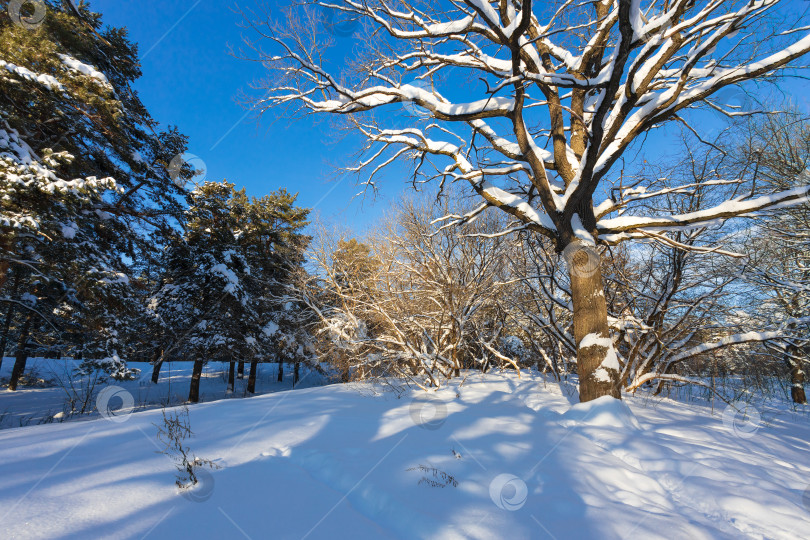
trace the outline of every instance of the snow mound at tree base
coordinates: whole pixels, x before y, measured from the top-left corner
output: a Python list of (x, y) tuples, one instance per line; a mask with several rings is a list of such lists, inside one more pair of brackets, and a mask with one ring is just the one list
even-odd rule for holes
[(0, 437), (0, 538), (216, 538), (375, 539), (394, 538), (459, 539), (535, 538), (582, 539), (657, 538), (676, 539), (801, 538), (810, 527), (810, 510), (802, 501), (810, 482), (810, 430), (806, 413), (763, 409), (761, 426), (743, 431), (723, 420), (722, 409), (635, 398), (620, 402), (609, 398), (572, 406), (573, 393), (525, 371), (519, 380), (515, 374), (473, 374), (436, 392), (408, 391), (400, 396), (369, 385), (348, 384), (283, 392), (241, 400), (231, 399), (189, 407), (193, 437), (185, 442), (195, 455), (221, 465), (200, 474), (200, 485), (185, 494), (174, 485), (174, 464), (156, 451), (155, 424), (162, 423), (161, 410), (138, 412), (121, 421), (96, 420), (4, 430)]
[(596, 427), (615, 428), (621, 429), (640, 430), (641, 426), (629, 407), (622, 401), (609, 396), (604, 396), (588, 402), (575, 404), (563, 416), (564, 420), (562, 424), (568, 426), (583, 424)]

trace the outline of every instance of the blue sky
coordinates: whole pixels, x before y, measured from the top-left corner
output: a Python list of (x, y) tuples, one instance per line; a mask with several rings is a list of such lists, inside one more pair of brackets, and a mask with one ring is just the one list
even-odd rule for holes
[[(359, 232), (380, 217), (388, 206), (407, 186), (407, 171), (402, 168), (392, 169), (383, 179), (381, 192), (375, 200), (352, 197), (360, 190), (354, 177), (337, 177), (336, 165), (349, 165), (358, 146), (356, 139), (337, 142), (326, 121), (307, 118), (292, 122), (269, 113), (258, 122), (236, 99), (241, 90), (257, 97), (259, 91), (250, 89), (250, 83), (265, 74), (261, 64), (233, 57), (227, 46), (241, 47), (243, 35), (250, 35), (250, 30), (240, 27), (242, 16), (233, 10), (234, 0), (174, 0), (167, 2), (124, 0), (91, 0), (91, 9), (102, 13), (105, 24), (128, 28), (131, 40), (139, 44), (143, 75), (135, 85), (149, 111), (163, 125), (173, 124), (190, 137), (189, 152), (199, 157), (206, 164), (208, 180), (228, 179), (257, 197), (282, 186), (299, 194), (299, 205), (315, 208), (325, 218), (354, 228)], [(664, 134), (656, 133), (646, 140), (643, 151), (649, 160), (664, 155), (672, 148)], [(336, 54), (350, 56), (357, 41), (351, 36), (337, 35)], [(803, 98), (802, 106), (807, 109), (806, 83), (792, 81), (784, 86)], [(736, 89), (725, 90), (734, 102)], [(706, 121), (717, 123), (717, 118), (710, 115)], [(271, 2), (270, 9), (278, 14), (279, 9)], [(806, 9), (807, 2), (791, 6)]]
[[(380, 216), (392, 198), (405, 187), (404, 181), (389, 177), (375, 203), (351, 198), (360, 190), (353, 176), (337, 182), (335, 166), (348, 164), (357, 145), (352, 142), (336, 142), (326, 122), (304, 119), (293, 122), (267, 115), (258, 122), (236, 99), (240, 91), (258, 94), (248, 85), (264, 74), (261, 65), (230, 56), (228, 45), (239, 47), (249, 30), (239, 27), (242, 18), (232, 10), (234, 1), (196, 0), (175, 0), (167, 2), (124, 0), (91, 0), (91, 10), (102, 13), (105, 24), (128, 28), (130, 39), (139, 44), (143, 75), (134, 85), (151, 114), (163, 125), (173, 124), (190, 137), (189, 152), (201, 158), (207, 167), (207, 179), (218, 180), (225, 178), (257, 196), (281, 187), (299, 193), (299, 205), (317, 208), (324, 217), (361, 228)], [(349, 53), (354, 42), (352, 38), (338, 37), (337, 46)]]

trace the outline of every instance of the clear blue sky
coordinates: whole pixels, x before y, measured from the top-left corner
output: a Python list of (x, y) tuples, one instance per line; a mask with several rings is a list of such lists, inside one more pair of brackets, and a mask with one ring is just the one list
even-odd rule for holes
[[(328, 132), (328, 123), (308, 118), (291, 123), (268, 114), (258, 123), (236, 99), (241, 90), (256, 95), (249, 84), (263, 75), (262, 65), (232, 57), (227, 50), (229, 44), (237, 48), (242, 44), (242, 35), (251, 32), (239, 26), (243, 18), (232, 10), (236, 2), (212, 0), (175, 0), (164, 2), (125, 0), (90, 0), (91, 10), (102, 13), (104, 23), (117, 27), (128, 27), (131, 42), (138, 42), (143, 74), (135, 86), (148, 110), (163, 126), (174, 124), (189, 137), (189, 152), (200, 157), (206, 163), (208, 180), (225, 179), (247, 188), (249, 194), (259, 196), (282, 186), (299, 194), (300, 206), (317, 207), (324, 217), (361, 228), (380, 216), (392, 198), (405, 188), (404, 177), (394, 178), (391, 174), (376, 202), (352, 198), (360, 189), (352, 176), (337, 183), (336, 166), (349, 164), (357, 144), (349, 141), (337, 142)], [(352, 38), (338, 37), (337, 45), (349, 53), (354, 42)]]
[[(240, 90), (256, 96), (249, 83), (265, 74), (261, 64), (230, 56), (228, 45), (239, 48), (244, 34), (250, 35), (250, 30), (239, 27), (243, 17), (233, 11), (235, 0), (175, 0), (160, 2), (129, 0), (90, 0), (91, 9), (102, 13), (105, 24), (128, 28), (131, 40), (139, 44), (143, 75), (135, 85), (149, 111), (163, 126), (173, 124), (190, 137), (189, 152), (200, 157), (206, 163), (208, 179), (218, 180), (226, 178), (256, 197), (281, 187), (299, 193), (299, 205), (314, 208), (325, 218), (361, 230), (382, 215), (390, 202), (408, 186), (405, 168), (392, 169), (383, 179), (381, 193), (375, 201), (352, 197), (360, 190), (354, 177), (340, 179), (336, 174), (336, 165), (350, 164), (358, 140), (337, 142), (329, 132), (329, 123), (310, 118), (291, 122), (267, 113), (259, 123), (235, 100)], [(644, 152), (649, 159), (664, 155), (672, 148), (663, 134), (655, 133), (645, 142)], [(785, 84), (799, 100), (802, 107), (807, 110), (806, 83), (792, 81)], [(350, 55), (356, 39), (337, 35), (337, 54)], [(729, 87), (726, 98), (733, 103), (739, 91)], [(804, 11), (809, 3), (797, 1), (792, 7)], [(256, 0), (244, 0), (242, 7), (250, 7)], [(278, 10), (270, 0), (270, 10)]]

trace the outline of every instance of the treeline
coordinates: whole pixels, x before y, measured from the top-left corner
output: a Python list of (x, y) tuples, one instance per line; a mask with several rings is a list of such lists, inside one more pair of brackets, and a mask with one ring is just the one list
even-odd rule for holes
[[(295, 196), (282, 189), (257, 200), (226, 182), (195, 183), (196, 170), (183, 160), (187, 139), (174, 126), (162, 131), (131, 86), (141, 74), (136, 46), (128, 41), (125, 29), (103, 27), (100, 15), (68, 1), (47, 3), (47, 12), (15, 14), (6, 2), (0, 2), (0, 257), (0, 359), (9, 352), (16, 358), (7, 388), (15, 390), (24, 374), (28, 356), (35, 353), (82, 359), (77, 375), (101, 371), (119, 380), (136, 376), (125, 361), (151, 361), (154, 366), (153, 380), (165, 360), (193, 360), (196, 384), (204, 361), (218, 359), (251, 362), (251, 391), (258, 359), (304, 358), (308, 349), (297, 342), (299, 331), (287, 322), (291, 304), (276, 302), (277, 294), (301, 263), (308, 239), (303, 233), (308, 211), (295, 206)], [(189, 398), (196, 400), (199, 392), (193, 386)]]
[[(319, 355), (332, 363), (345, 379), (397, 378), (422, 387), (438, 386), (465, 370), (536, 368), (559, 378), (577, 372), (576, 354), (568, 253), (557, 253), (553, 244), (513, 225), (502, 212), (480, 211), (477, 204), (454, 193), (437, 199), (435, 194), (405, 199), (367, 236), (358, 240), (348, 231), (321, 226), (316, 232), (310, 259), (314, 269), (297, 289), (298, 298), (318, 316), (312, 332)], [(622, 392), (634, 392), (643, 386), (658, 394), (674, 386), (695, 385), (715, 393), (720, 379), (734, 379), (728, 399), (754, 386), (805, 404), (805, 372), (810, 355), (810, 206), (806, 204), (738, 220), (718, 220), (715, 226), (651, 235), (643, 241), (576, 252), (578, 272), (594, 271), (599, 264), (604, 279), (615, 364), (621, 371)], [(694, 152), (694, 141), (685, 139), (683, 152), (668, 165), (645, 164), (642, 176), (625, 178), (628, 186), (644, 185), (637, 195), (668, 192), (668, 208), (688, 215), (714, 203), (709, 193), (727, 178), (744, 178), (752, 190), (758, 181), (776, 183), (787, 188), (810, 180), (810, 123), (794, 112), (739, 123), (735, 137), (727, 134), (706, 152)], [(452, 219), (462, 223), (451, 227), (442, 226)], [(748, 195), (735, 184), (736, 196)]]

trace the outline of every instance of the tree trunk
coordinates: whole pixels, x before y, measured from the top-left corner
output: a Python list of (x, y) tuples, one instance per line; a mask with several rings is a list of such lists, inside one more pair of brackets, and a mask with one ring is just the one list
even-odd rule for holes
[(243, 361), (239, 361), (238, 364), (238, 376), (239, 380), (244, 378), (244, 374), (245, 362)]
[[(0, 262), (0, 289), (2, 289), (6, 282), (11, 264), (9, 259), (4, 257)], [(12, 235), (4, 235), (0, 239), (0, 252), (9, 253), (12, 251)]]
[(158, 360), (153, 364), (153, 368), (151, 377), (151, 381), (154, 385), (158, 383), (160, 371), (162, 366), (163, 360)]
[(453, 344), (451, 351), (451, 359), (453, 371), (453, 376), (457, 378), (460, 377), (459, 350), (458, 352), (458, 336), (461, 330), (457, 330), (455, 323), (452, 328), (451, 334), (449, 337)]
[(621, 400), (620, 384), (617, 358), (610, 339), (604, 288), (600, 266), (600, 256), (594, 248), (580, 243), (575, 243), (566, 248), (566, 259), (570, 275), (573, 309), (574, 336), (577, 346), (577, 368), (579, 380), (580, 402), (585, 402), (608, 395)]
[[(658, 381), (656, 389), (652, 395), (659, 396), (667, 386), (667, 381), (663, 379)], [(668, 363), (665, 368), (663, 374), (670, 374), (674, 373), (675, 367), (675, 363)], [(714, 382), (715, 372), (713, 368), (712, 375), (712, 390), (714, 387)], [(714, 360), (713, 363), (714, 366)]]
[(247, 391), (250, 395), (255, 393), (255, 386), (257, 371), (257, 366), (258, 362), (254, 359), (250, 364), (249, 376), (248, 379)]
[(162, 349), (156, 347), (149, 362), (152, 367), (151, 381), (153, 384), (157, 384), (159, 377), (160, 369), (162, 362), (161, 358), (162, 356)]
[(196, 359), (194, 362), (189, 394), (188, 401), (192, 403), (196, 403), (199, 402), (199, 392), (200, 382), (203, 366), (203, 359)]
[(10, 324), (13, 317), (14, 308), (14, 304), (10, 303), (4, 322), (2, 336), (0, 336), (0, 368), (2, 368), (2, 364), (5, 353), (6, 348), (8, 341), (8, 337), (10, 328)]
[(791, 395), (794, 403), (799, 404), (806, 404), (807, 402), (804, 386), (804, 382), (805, 378), (804, 373), (798, 363), (793, 369), (791, 374), (792, 378)]
[(805, 374), (802, 368), (799, 346), (791, 345), (786, 352), (786, 357), (787, 363), (790, 369), (791, 383), (791, 394), (793, 402), (797, 404), (806, 404), (807, 402), (804, 386), (805, 380)]
[(28, 352), (26, 347), (33, 315), (29, 313), (21, 330), (17, 346), (15, 363), (12, 372), (8, 387), (9, 391), (16, 391), (19, 379), (24, 372), (26, 365)]
[(300, 363), (295, 361), (294, 366), (293, 387), (294, 389), (295, 385), (299, 382), (299, 369)]
[[(230, 394), (234, 392), (235, 378), (235, 362), (230, 360), (229, 365), (228, 383), (226, 393)], [(243, 362), (239, 362), (241, 367), (243, 364)]]
[[(0, 367), (1, 369), (6, 348), (8, 344), (8, 339), (11, 323), (15, 309), (15, 305), (13, 303), (9, 303), (8, 310), (4, 322), (2, 336), (0, 336)], [(15, 275), (11, 296), (16, 297), (18, 290), (19, 276)]]
[(455, 345), (452, 350), (452, 360), (454, 377), (459, 378), (460, 374), (459, 351)]
[(283, 362), (279, 357), (278, 364), (278, 372), (277, 381), (282, 383), (283, 379)]

